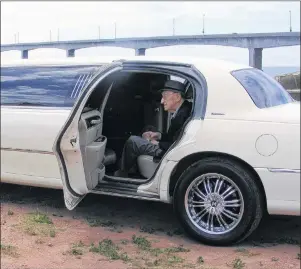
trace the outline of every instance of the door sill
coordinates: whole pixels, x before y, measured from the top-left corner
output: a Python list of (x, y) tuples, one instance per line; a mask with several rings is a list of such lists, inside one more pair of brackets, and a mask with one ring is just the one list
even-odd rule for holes
[(140, 185), (145, 183), (149, 180), (147, 179), (142, 179), (126, 178), (118, 177), (105, 175), (102, 181), (107, 182), (109, 182), (124, 183), (129, 184)]
[(92, 190), (107, 188), (115, 189), (120, 190), (128, 190), (132, 191), (137, 192), (138, 186), (138, 185), (133, 184), (129, 183), (119, 182), (112, 182), (102, 181), (98, 183), (98, 185)]
[(103, 194), (107, 195), (124, 197), (138, 199), (149, 200), (156, 201), (160, 201), (160, 199), (159, 195), (155, 194), (147, 194), (143, 193), (143, 194), (137, 192), (138, 188), (138, 186), (133, 184), (116, 183), (110, 183), (102, 182), (104, 183), (100, 183), (90, 192), (92, 193), (99, 194)]

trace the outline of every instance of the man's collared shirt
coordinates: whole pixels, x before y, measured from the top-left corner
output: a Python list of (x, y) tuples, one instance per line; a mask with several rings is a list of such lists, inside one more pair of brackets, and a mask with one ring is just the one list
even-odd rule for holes
[(176, 115), (179, 110), (183, 104), (184, 102), (181, 103), (181, 104), (177, 109), (172, 115), (171, 119), (173, 119)]

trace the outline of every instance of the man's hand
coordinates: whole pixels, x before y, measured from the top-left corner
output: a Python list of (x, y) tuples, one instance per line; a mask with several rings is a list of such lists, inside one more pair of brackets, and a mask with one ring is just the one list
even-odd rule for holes
[(161, 133), (157, 132), (156, 132), (146, 131), (148, 132), (144, 132), (142, 135), (143, 138), (148, 140), (151, 141), (156, 140), (160, 140), (161, 136)]
[(155, 140), (151, 140), (150, 142), (155, 145), (158, 145), (159, 143), (159, 141)]
[(161, 138), (161, 133), (157, 132), (151, 132), (151, 140), (160, 140)]
[(148, 132), (144, 132), (142, 135), (142, 139), (143, 138), (147, 140), (151, 140), (151, 136), (152, 132), (150, 131), (146, 131)]

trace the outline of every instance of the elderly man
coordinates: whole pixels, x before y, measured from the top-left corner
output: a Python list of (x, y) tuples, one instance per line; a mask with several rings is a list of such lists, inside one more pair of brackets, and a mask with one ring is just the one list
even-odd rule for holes
[(177, 81), (170, 80), (165, 83), (163, 90), (161, 90), (162, 94), (161, 104), (164, 106), (164, 110), (173, 113), (169, 129), (167, 133), (163, 134), (149, 131), (142, 134), (142, 137), (136, 136), (131, 136), (126, 142), (123, 151), (121, 162), (121, 169), (114, 173), (116, 177), (127, 177), (130, 170), (135, 166), (138, 156), (143, 155), (147, 155), (159, 157), (163, 155), (178, 137), (181, 130), (191, 111), (191, 105), (188, 101), (184, 100), (185, 89), (184, 84)]

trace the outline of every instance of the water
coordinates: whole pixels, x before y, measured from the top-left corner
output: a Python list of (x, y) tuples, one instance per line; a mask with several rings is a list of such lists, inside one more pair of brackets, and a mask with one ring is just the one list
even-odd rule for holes
[(267, 67), (263, 67), (263, 71), (270, 75), (270, 76), (274, 77), (278, 75), (281, 75), (295, 72), (299, 71), (300, 73), (300, 66), (269, 66)]

